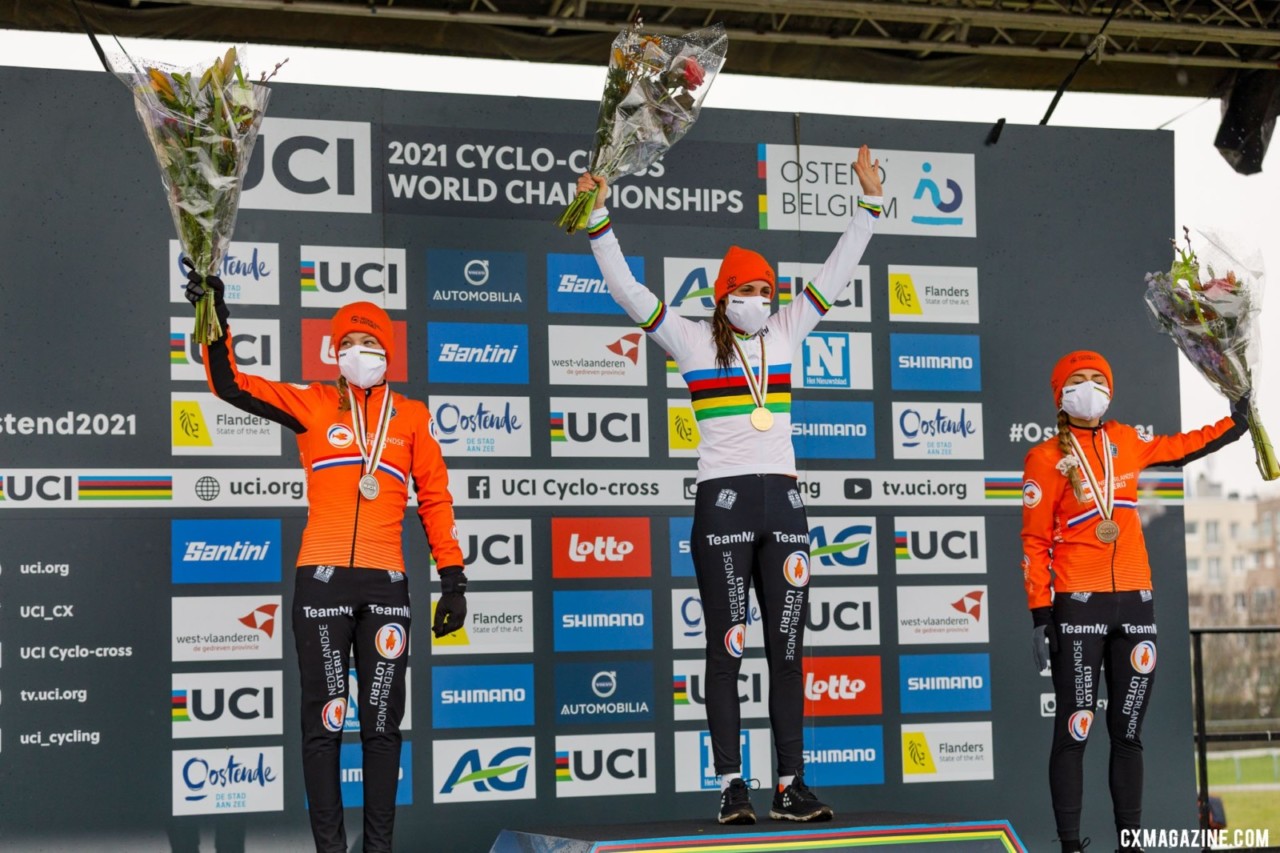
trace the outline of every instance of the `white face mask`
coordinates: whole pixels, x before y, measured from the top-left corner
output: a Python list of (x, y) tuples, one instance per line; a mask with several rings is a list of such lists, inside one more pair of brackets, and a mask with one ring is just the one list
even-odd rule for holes
[(372, 388), (383, 381), (387, 367), (387, 359), (384, 351), (360, 346), (353, 346), (338, 352), (338, 364), (341, 375), (351, 384), (362, 389)]
[(1090, 381), (1063, 387), (1061, 408), (1070, 416), (1087, 421), (1101, 418), (1108, 408), (1111, 400), (1110, 391), (1106, 386)]
[(732, 325), (748, 335), (753, 335), (763, 327), (770, 316), (771, 308), (770, 298), (755, 296), (742, 297), (729, 295), (726, 309), (726, 317)]

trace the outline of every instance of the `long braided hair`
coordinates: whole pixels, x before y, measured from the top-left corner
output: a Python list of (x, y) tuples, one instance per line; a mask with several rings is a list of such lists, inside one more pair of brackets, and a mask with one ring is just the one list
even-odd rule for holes
[[(1073, 457), (1073, 450), (1070, 439), (1070, 424), (1069, 417), (1065, 411), (1059, 410), (1057, 415), (1058, 433), (1058, 445), (1064, 459)], [(1067, 468), (1067, 475), (1075, 495), (1079, 499), (1083, 500), (1083, 475), (1078, 465), (1072, 465)]]
[(712, 329), (712, 335), (716, 350), (716, 363), (721, 371), (729, 371), (735, 360), (734, 332), (726, 314), (728, 299), (721, 299), (716, 305), (711, 321)]

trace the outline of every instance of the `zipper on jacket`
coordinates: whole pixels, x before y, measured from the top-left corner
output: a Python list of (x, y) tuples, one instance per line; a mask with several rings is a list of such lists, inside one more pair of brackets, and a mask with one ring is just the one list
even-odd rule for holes
[[(355, 560), (358, 529), (358, 525), (361, 503), (361, 493), (358, 488), (355, 494), (356, 508), (353, 523), (353, 528), (351, 549), (349, 563), (349, 568), (355, 568)], [(362, 404), (364, 415), (363, 423), (367, 424), (368, 400), (372, 389), (363, 389), (365, 394)], [(363, 474), (363, 465), (362, 463), (361, 474)], [(367, 432), (365, 438), (367, 441)]]

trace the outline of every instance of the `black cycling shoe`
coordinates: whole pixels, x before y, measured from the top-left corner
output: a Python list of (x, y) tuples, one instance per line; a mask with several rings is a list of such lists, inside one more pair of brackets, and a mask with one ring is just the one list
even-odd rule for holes
[(1062, 849), (1062, 853), (1083, 853), (1084, 849), (1090, 845), (1090, 839), (1086, 837), (1083, 841), (1079, 840), (1061, 841)]
[(729, 785), (722, 793), (718, 822), (722, 824), (756, 824), (756, 815), (750, 801), (749, 788), (745, 781), (739, 777), (732, 780)]
[(830, 821), (834, 816), (831, 807), (821, 802), (813, 791), (808, 788), (800, 775), (796, 775), (792, 783), (782, 790), (775, 791), (770, 814), (771, 819), (810, 822)]

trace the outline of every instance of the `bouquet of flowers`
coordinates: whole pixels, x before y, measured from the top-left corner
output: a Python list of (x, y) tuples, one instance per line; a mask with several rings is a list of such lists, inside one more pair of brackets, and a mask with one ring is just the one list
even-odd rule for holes
[[(268, 99), (267, 74), (257, 83), (247, 81), (234, 46), (206, 67), (181, 71), (156, 65), (140, 67), (129, 58), (126, 70), (117, 72), (133, 92), (136, 110), (158, 162), (175, 226), (189, 265), (201, 278), (213, 275), (219, 267), (232, 237), (243, 180)], [(214, 311), (212, 290), (208, 289), (196, 307), (195, 339), (204, 345), (220, 338), (223, 333)]]
[[(1263, 274), (1260, 261), (1250, 265), (1241, 262), (1213, 236), (1200, 234), (1206, 245), (1198, 252), (1193, 249), (1190, 231), (1184, 228), (1185, 249), (1174, 242), (1175, 259), (1169, 272), (1148, 273), (1145, 300), (1157, 328), (1172, 337), (1185, 356), (1217, 390), (1234, 402), (1253, 392), (1252, 366), (1257, 363), (1258, 349), (1257, 318), (1261, 308)], [(1280, 464), (1251, 399), (1247, 418), (1260, 473), (1265, 480), (1280, 479)]]
[[(729, 43), (723, 25), (719, 24), (681, 36), (641, 35), (638, 21), (625, 28), (613, 42), (604, 92), (601, 100), (589, 172), (611, 180), (618, 176), (636, 174), (651, 166), (687, 132), (698, 117), (702, 103), (716, 74), (723, 64)], [(556, 222), (569, 233), (585, 226), (597, 197), (595, 190), (578, 194)]]

